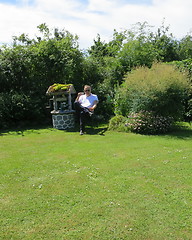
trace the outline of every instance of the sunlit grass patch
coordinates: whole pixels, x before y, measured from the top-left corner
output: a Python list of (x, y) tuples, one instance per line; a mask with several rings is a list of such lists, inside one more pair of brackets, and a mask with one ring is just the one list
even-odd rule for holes
[(105, 132), (98, 129), (89, 129), (90, 134), (80, 135), (76, 132), (70, 132), (48, 129), (29, 131), (23, 131), (21, 135), (15, 132), (4, 134), (0, 137), (1, 150), (0, 155), (1, 162), (0, 171), (1, 176), (0, 193), (0, 215), (1, 227), (0, 238), (5, 239), (111, 239), (186, 239), (192, 238), (191, 223), (192, 203), (191, 189), (192, 129), (187, 128), (174, 131), (171, 135), (147, 136), (130, 133)]

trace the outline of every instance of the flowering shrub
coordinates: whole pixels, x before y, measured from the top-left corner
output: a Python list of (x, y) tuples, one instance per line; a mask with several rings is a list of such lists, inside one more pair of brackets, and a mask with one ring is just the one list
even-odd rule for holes
[(138, 113), (133, 113), (129, 115), (127, 121), (125, 125), (126, 125), (131, 132), (139, 133), (144, 134), (156, 134), (168, 132), (173, 122), (173, 118), (169, 117), (165, 117), (156, 115), (153, 114), (155, 113), (148, 111), (142, 111)]

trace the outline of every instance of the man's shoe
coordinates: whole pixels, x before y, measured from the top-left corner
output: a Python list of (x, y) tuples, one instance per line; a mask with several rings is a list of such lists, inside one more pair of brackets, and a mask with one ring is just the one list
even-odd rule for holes
[(80, 135), (83, 135), (84, 134), (82, 130), (80, 130)]
[(89, 112), (89, 113), (90, 118), (93, 114), (93, 112)]

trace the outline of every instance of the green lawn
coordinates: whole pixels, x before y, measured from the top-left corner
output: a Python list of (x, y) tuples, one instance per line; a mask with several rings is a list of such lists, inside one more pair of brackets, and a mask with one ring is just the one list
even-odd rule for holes
[(5, 240), (37, 239), (54, 240), (82, 240), (96, 239), (101, 240), (125, 240), (170, 240), (187, 240), (192, 239), (192, 128), (188, 129), (178, 130), (169, 135), (147, 136), (128, 133), (108, 132), (102, 127), (88, 130), (90, 134), (81, 136), (76, 132), (59, 131), (51, 128), (0, 133), (0, 239)]

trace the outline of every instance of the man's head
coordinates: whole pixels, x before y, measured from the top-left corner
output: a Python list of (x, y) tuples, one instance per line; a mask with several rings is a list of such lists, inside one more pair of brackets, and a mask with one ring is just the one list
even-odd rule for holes
[(84, 87), (84, 91), (87, 97), (88, 96), (91, 94), (91, 87), (89, 85), (85, 85)]

